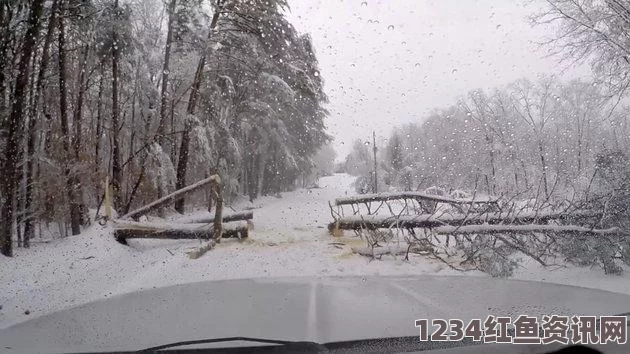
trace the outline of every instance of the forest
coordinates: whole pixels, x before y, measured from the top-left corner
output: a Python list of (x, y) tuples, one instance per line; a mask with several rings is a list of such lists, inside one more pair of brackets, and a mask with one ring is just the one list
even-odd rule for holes
[[(228, 200), (239, 194), (253, 199), (313, 183), (317, 175), (314, 160), (331, 139), (325, 131), (326, 96), (311, 38), (298, 32), (284, 16), (289, 4), (284, 0), (166, 0), (17, 0), (0, 2), (0, 163), (2, 167), (0, 230), (0, 253), (11, 257), (15, 238), (19, 247), (27, 247), (43, 224), (58, 223), (61, 234), (78, 234), (95, 219), (89, 210), (100, 210), (107, 190), (111, 190), (112, 208), (121, 214), (216, 173), (222, 177), (224, 197)], [(185, 212), (187, 199), (176, 200), (175, 210)]]
[[(574, 198), (589, 191), (600, 179), (623, 178), (627, 172), (630, 150), (630, 107), (627, 100), (630, 80), (628, 76), (630, 45), (626, 38), (630, 25), (630, 8), (621, 2), (612, 0), (597, 4), (583, 4), (565, 0), (548, 0), (547, 8), (531, 16), (533, 26), (556, 26), (552, 36), (541, 44), (566, 67), (580, 62), (591, 65), (593, 80), (575, 79), (566, 82), (554, 75), (540, 75), (535, 79), (523, 79), (492, 89), (476, 89), (460, 97), (452, 106), (439, 109), (419, 121), (395, 128), (388, 138), (379, 142), (377, 161), (378, 190), (391, 187), (407, 190), (418, 190), (435, 186), (450, 191), (461, 189), (478, 191), (490, 195), (520, 195), (531, 198)], [(369, 192), (375, 190), (373, 149), (371, 140), (357, 139), (341, 167), (350, 173), (362, 177), (355, 183), (358, 191)]]
[[(523, 237), (519, 250), (537, 248), (537, 252), (562, 256), (566, 261), (584, 265), (601, 264), (608, 274), (622, 272), (614, 260), (630, 264), (630, 162), (630, 107), (628, 103), (630, 41), (627, 36), (630, 30), (630, 6), (623, 1), (581, 2), (565, 0), (547, 0), (542, 10), (530, 16), (531, 25), (549, 27), (551, 35), (539, 43), (566, 68), (578, 64), (590, 65), (593, 78), (564, 80), (555, 75), (541, 75), (533, 79), (522, 79), (491, 89), (476, 89), (460, 97), (452, 106), (438, 109), (420, 121), (395, 128), (386, 140), (377, 141), (376, 153), (371, 139), (356, 139), (351, 152), (339, 168), (358, 177), (354, 185), (358, 193), (417, 191), (455, 198), (481, 197), (507, 201), (510, 206), (520, 203), (521, 209), (540, 213), (551, 210), (562, 212), (589, 211), (594, 217), (589, 223), (589, 228), (614, 227), (621, 231), (612, 236), (547, 235), (559, 246), (537, 245), (537, 237)], [(495, 242), (484, 242), (482, 248), (494, 248)]]

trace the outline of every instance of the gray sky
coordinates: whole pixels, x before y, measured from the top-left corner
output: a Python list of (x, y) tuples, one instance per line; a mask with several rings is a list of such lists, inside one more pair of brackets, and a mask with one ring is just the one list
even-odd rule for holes
[[(392, 128), (408, 122), (421, 122), (433, 109), (450, 106), (472, 89), (497, 87), (523, 77), (535, 79), (538, 74), (560, 74), (562, 68), (554, 58), (545, 58), (545, 52), (534, 42), (543, 40), (546, 33), (544, 28), (531, 28), (526, 18), (541, 6), (540, 1), (502, 0), (290, 0), (291, 12), (288, 17), (300, 32), (312, 35), (330, 103), (328, 107), (332, 114), (327, 120), (328, 132), (335, 137), (334, 146), (342, 160), (349, 151), (352, 143), (357, 138), (368, 139), (373, 129), (383, 138), (389, 135)], [(581, 67), (563, 76), (583, 75), (589, 72)]]

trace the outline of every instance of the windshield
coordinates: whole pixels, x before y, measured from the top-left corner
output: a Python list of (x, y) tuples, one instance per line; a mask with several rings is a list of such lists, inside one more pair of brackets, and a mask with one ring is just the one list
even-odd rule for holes
[[(0, 329), (60, 311), (130, 293), (206, 281), (260, 279), (414, 276), (435, 279), (458, 276), (486, 279), (499, 294), (506, 279), (575, 286), (570, 299), (588, 298), (593, 290), (604, 290), (621, 296), (630, 294), (630, 89), (630, 4), (624, 0), (581, 1), (567, 0), (393, 0), (24, 0), (0, 2)], [(505, 307), (480, 306), (481, 325), (490, 316), (590, 315), (607, 316), (630, 311), (622, 308), (585, 305), (579, 314), (570, 306), (549, 308), (544, 298), (509, 298), (493, 294)], [(264, 298), (273, 303), (300, 299), (314, 306), (321, 293), (292, 291)], [(490, 288), (462, 288), (452, 279), (456, 292), (479, 299), (490, 296)], [(397, 320), (416, 334), (425, 314), (411, 313)], [(397, 299), (405, 284), (382, 290), (385, 299)], [(322, 338), (287, 338), (280, 329), (272, 340), (317, 341)], [(262, 295), (253, 287), (240, 289), (258, 301)], [(262, 337), (236, 330), (224, 337)], [(406, 301), (423, 302), (427, 297), (413, 296), (408, 288)], [(245, 320), (257, 305), (236, 314)], [(559, 287), (544, 294), (562, 298)], [(169, 342), (197, 340), (183, 335)], [(363, 339), (359, 330), (346, 340)], [(110, 316), (126, 316), (119, 307)], [(308, 328), (322, 330), (325, 326), (319, 322)], [(158, 339), (151, 346), (166, 344)]]

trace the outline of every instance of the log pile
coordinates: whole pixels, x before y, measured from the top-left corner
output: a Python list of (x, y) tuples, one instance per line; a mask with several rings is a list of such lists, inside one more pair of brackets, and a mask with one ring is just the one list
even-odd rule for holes
[[(215, 244), (220, 242), (221, 238), (236, 238), (241, 239), (249, 237), (249, 233), (252, 225), (253, 211), (248, 211), (223, 214), (223, 200), (221, 194), (221, 180), (218, 175), (213, 175), (194, 184), (181, 189), (155, 201), (139, 208), (125, 215), (121, 219), (112, 221), (114, 228), (114, 236), (119, 243), (127, 244), (127, 239), (139, 238), (146, 239), (197, 239), (210, 240), (207, 245), (199, 249), (193, 258), (197, 258), (207, 251), (213, 248)], [(159, 223), (143, 223), (137, 221), (140, 217), (167, 205), (206, 186), (209, 186), (210, 196), (215, 206), (215, 211), (212, 217), (192, 219), (183, 222)], [(136, 221), (127, 220), (132, 219)]]
[[(214, 239), (214, 224), (164, 224), (152, 223), (124, 222), (118, 221), (114, 223), (114, 234), (117, 241), (126, 244), (126, 240), (135, 238), (162, 239), (203, 239), (205, 240)], [(249, 237), (250, 223), (246, 221), (235, 221), (223, 225), (222, 238), (235, 238), (242, 239)]]

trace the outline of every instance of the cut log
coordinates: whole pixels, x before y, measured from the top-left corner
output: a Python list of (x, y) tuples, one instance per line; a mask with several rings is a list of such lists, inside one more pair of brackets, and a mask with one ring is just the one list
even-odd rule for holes
[(132, 211), (121, 217), (121, 219), (133, 219), (137, 220), (139, 217), (144, 215), (150, 212), (172, 203), (181, 198), (185, 197), (210, 183), (215, 180), (219, 178), (217, 174), (207, 178), (181, 189), (174, 192), (151, 203)]
[(490, 224), (492, 225), (504, 223), (515, 224), (546, 223), (553, 220), (572, 220), (579, 219), (598, 218), (601, 214), (589, 212), (579, 212), (556, 212), (538, 213), (534, 212), (508, 213), (460, 214), (428, 214), (392, 216), (366, 216), (364, 217), (356, 216), (341, 218), (329, 224), (328, 227), (330, 231), (337, 229), (348, 230), (391, 228), (433, 228), (443, 226), (457, 226)]
[(212, 240), (209, 240), (205, 245), (201, 246), (198, 248), (188, 252), (187, 253), (191, 259), (197, 259), (199, 258), (208, 251), (212, 249), (216, 246), (216, 241)]
[(456, 199), (447, 197), (428, 194), (420, 192), (416, 192), (408, 191), (409, 192), (368, 194), (358, 196), (339, 198), (335, 199), (335, 205), (339, 206), (344, 205), (394, 200), (409, 199), (422, 200), (460, 205), (485, 204), (496, 204), (499, 202), (495, 199), (481, 198), (473, 200), (463, 199)]
[[(224, 213), (222, 217), (223, 222), (241, 221), (246, 220), (253, 220), (253, 211), (249, 210), (245, 210), (247, 211), (242, 211), (230, 213)], [(211, 216), (185, 219), (178, 219), (177, 222), (180, 223), (187, 223), (208, 224), (213, 223), (215, 216)]]
[[(126, 239), (135, 238), (160, 239), (212, 239), (214, 232), (214, 228), (212, 224), (179, 224), (175, 226), (171, 224), (141, 223), (116, 221), (114, 225), (114, 235), (117, 240), (122, 243), (126, 243)], [(240, 239), (249, 237), (249, 223), (244, 221), (237, 221), (224, 224), (222, 237), (227, 238), (238, 238)]]

